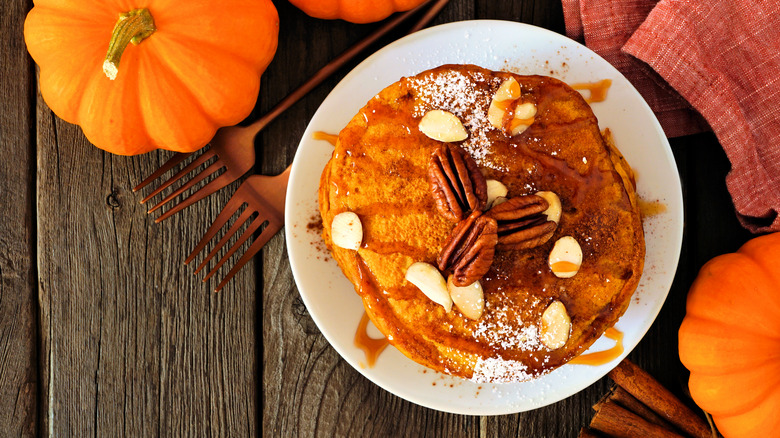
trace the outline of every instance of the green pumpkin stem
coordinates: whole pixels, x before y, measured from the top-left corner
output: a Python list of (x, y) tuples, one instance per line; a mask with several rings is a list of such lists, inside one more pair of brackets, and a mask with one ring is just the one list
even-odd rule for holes
[(138, 44), (144, 39), (153, 34), (156, 30), (152, 16), (148, 9), (142, 8), (120, 14), (119, 18), (114, 28), (107, 53), (103, 65), (103, 71), (109, 79), (114, 80), (117, 76), (120, 59), (125, 49), (129, 43)]

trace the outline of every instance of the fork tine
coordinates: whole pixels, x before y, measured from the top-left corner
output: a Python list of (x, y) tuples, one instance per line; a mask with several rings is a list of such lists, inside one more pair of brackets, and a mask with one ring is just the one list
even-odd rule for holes
[(141, 205), (145, 203), (175, 182), (179, 180), (204, 163), (217, 154), (215, 150), (209, 149), (202, 154), (191, 163), (171, 177), (140, 201)]
[(259, 252), (272, 237), (276, 235), (281, 228), (281, 225), (277, 227), (272, 227), (270, 223), (269, 224), (247, 250), (232, 269), (228, 273), (215, 289), (215, 293), (221, 290), (228, 281), (253, 257)]
[(243, 243), (249, 239), (256, 230), (268, 220), (259, 216), (253, 220), (239, 238), (230, 249), (219, 261), (205, 277), (203, 280), (205, 282), (238, 250)]
[(184, 160), (192, 154), (190, 153), (176, 153), (170, 158), (157, 170), (152, 174), (145, 179), (132, 190), (133, 192), (137, 192), (150, 183), (158, 178)]
[(246, 208), (236, 220), (231, 227), (202, 261), (196, 269), (195, 268), (194, 274), (196, 274), (202, 270), (214, 256), (229, 240), (238, 230), (251, 216), (254, 211), (250, 208)]
[(146, 213), (151, 213), (155, 211), (193, 186), (221, 168), (225, 165), (218, 160), (207, 167), (188, 181), (168, 195), (158, 203), (149, 209)]
[(222, 210), (204, 235), (183, 263), (188, 264), (194, 260), (197, 255), (203, 250), (208, 243), (227, 222), (229, 219), (244, 203), (242, 199), (234, 194)]
[(232, 176), (227, 171), (193, 193), (175, 206), (168, 210), (155, 220), (155, 224), (164, 220), (215, 192), (223, 188), (238, 179), (241, 176)]

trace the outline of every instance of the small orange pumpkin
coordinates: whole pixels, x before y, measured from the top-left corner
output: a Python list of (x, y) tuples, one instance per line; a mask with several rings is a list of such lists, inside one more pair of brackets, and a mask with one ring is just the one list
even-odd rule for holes
[(780, 431), (780, 232), (752, 239), (735, 253), (718, 256), (703, 266), (691, 288), (687, 300), (687, 313), (679, 331), (679, 350), (681, 361), (691, 372), (689, 387), (694, 401), (703, 409), (711, 414), (721, 433), (726, 437), (753, 437), (772, 436)]
[(396, 12), (409, 10), (425, 2), (427, 0), (291, 0), (289, 1), (310, 16), (323, 19), (341, 19), (355, 23), (366, 23), (379, 21)]
[(84, 0), (78, 1), (36, 0), (25, 22), (24, 34), (29, 52), (40, 68), (40, 88), (42, 96), (53, 112), (66, 121), (80, 125), (89, 141), (104, 150), (121, 155), (133, 155), (160, 148), (186, 152), (197, 150), (208, 142), (219, 127), (236, 124), (250, 113), (258, 97), (260, 76), (275, 55), (278, 35), (278, 15), (271, 0), (197, 0), (182, 2), (167, 0)]

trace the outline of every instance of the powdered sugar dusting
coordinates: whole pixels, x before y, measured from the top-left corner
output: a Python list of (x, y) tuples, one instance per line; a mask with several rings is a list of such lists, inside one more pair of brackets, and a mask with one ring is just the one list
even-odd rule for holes
[[(476, 81), (486, 81), (485, 76), (478, 72), (468, 75), (455, 71), (448, 71), (434, 76), (427, 75), (422, 78), (410, 78), (410, 85), (418, 91), (417, 97), (426, 105), (416, 105), (413, 115), (418, 118), (431, 109), (442, 109), (452, 112), (460, 117), (472, 110), (477, 108), (479, 101), (489, 97), (477, 92)], [(486, 112), (482, 111), (482, 116), (487, 124)]]
[(496, 129), (489, 122), (487, 115), (492, 96), (477, 87), (477, 83), (488, 83), (491, 88), (496, 88), (501, 82), (500, 78), (489, 78), (480, 72), (472, 72), (467, 74), (457, 71), (450, 71), (439, 74), (410, 79), (410, 86), (417, 90), (417, 97), (422, 103), (415, 106), (413, 113), (414, 117), (421, 117), (428, 111), (435, 109), (442, 109), (453, 113), (461, 119), (470, 136), (460, 145), (472, 156), (479, 165), (501, 171), (509, 170), (485, 158), (490, 151), (491, 142), (487, 133)]
[(516, 382), (528, 380), (535, 376), (527, 372), (528, 368), (522, 363), (518, 361), (506, 360), (499, 358), (480, 358), (477, 362), (474, 368), (474, 372), (471, 380), (477, 383), (503, 383)]
[[(474, 331), (474, 336), (478, 342), (486, 343), (490, 346), (506, 350), (538, 351), (542, 348), (539, 332), (539, 327), (534, 324), (524, 324), (521, 320), (511, 321), (510, 309), (505, 306), (501, 307), (495, 307), (488, 310), (490, 318), (482, 318)], [(529, 307), (534, 307), (538, 304), (539, 300), (534, 297), (533, 302), (529, 303)], [(486, 302), (486, 306), (489, 308), (490, 304)]]
[[(534, 323), (525, 323), (517, 318), (510, 307), (505, 305), (493, 306), (487, 301), (486, 309), (489, 316), (481, 319), (473, 333), (476, 340), (500, 351), (539, 351), (545, 349), (540, 340), (540, 330), (538, 325)], [(522, 362), (495, 357), (479, 358), (474, 368), (472, 380), (479, 383), (498, 383), (517, 382), (530, 379), (534, 376)], [(532, 298), (527, 304), (532, 308), (539, 304), (539, 298)]]

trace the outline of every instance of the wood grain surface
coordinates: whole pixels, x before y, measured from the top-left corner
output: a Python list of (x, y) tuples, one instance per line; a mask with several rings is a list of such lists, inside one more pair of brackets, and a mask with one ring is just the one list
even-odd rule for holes
[(35, 78), (32, 64), (28, 58), (22, 36), (23, 20), (29, 5), (23, 0), (7, 0), (0, 8), (0, 27), (4, 37), (0, 49), (0, 151), (4, 155), (0, 159), (0, 252), (0, 401), (0, 423), (3, 433), (18, 436), (33, 436), (37, 429), (38, 403), (38, 340), (36, 299), (35, 220), (34, 153), (33, 123)]
[[(90, 145), (79, 128), (55, 117), (37, 92), (36, 69), (23, 44), (22, 25), (31, 1), (6, 0), (0, 12), (4, 42), (0, 47), (0, 146), (4, 156), (0, 163), (0, 225), (0, 436), (149, 436), (388, 437), (574, 437), (593, 417), (591, 406), (608, 390), (606, 378), (564, 401), (530, 412), (492, 417), (453, 415), (426, 409), (399, 398), (372, 384), (337, 355), (314, 324), (300, 298), (289, 266), (282, 232), (218, 294), (210, 292), (226, 270), (205, 284), (182, 262), (227, 201), (239, 182), (157, 225), (138, 202), (148, 190), (136, 195), (130, 190), (172, 154), (160, 151), (136, 157), (115, 157)], [(730, 165), (712, 133), (671, 140), (684, 188), (686, 222), (683, 250), (675, 282), (658, 319), (630, 357), (681, 398), (688, 375), (676, 355), (677, 330), (683, 317), (686, 292), (702, 263), (716, 255), (735, 250), (750, 237), (737, 223), (724, 181)], [(275, 1), (281, 20), (279, 48), (262, 81), (259, 101), (247, 121), (254, 120), (334, 57), (377, 27), (309, 18), (286, 1)], [(356, 60), (296, 104), (258, 136), (256, 173), (279, 174), (291, 161), (307, 123), (330, 90), (360, 59)], [(479, 18), (521, 21), (564, 33), (564, 22), (559, 0), (452, 0), (433, 24)], [(372, 51), (404, 34), (401, 29), (374, 46)]]

